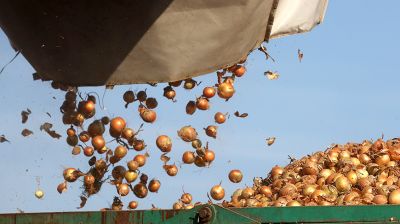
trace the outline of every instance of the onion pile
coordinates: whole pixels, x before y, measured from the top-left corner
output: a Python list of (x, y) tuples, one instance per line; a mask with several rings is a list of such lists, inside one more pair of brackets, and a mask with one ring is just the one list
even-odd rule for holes
[[(400, 137), (385, 141), (379, 139), (374, 142), (366, 140), (359, 144), (353, 143), (348, 143), (344, 145), (334, 145), (323, 152), (317, 152), (309, 156), (304, 157), (299, 160), (295, 160), (285, 167), (274, 166), (265, 179), (255, 178), (253, 186), (236, 190), (232, 195), (230, 201), (224, 201), (222, 205), (228, 207), (257, 207), (280, 206), (302, 206), (349, 205), (400, 204), (400, 169), (399, 165)], [(229, 178), (233, 176), (231, 171)]]

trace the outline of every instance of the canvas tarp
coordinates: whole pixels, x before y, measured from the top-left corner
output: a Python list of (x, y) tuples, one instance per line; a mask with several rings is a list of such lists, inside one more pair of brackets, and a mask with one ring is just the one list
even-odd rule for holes
[(74, 85), (105, 85), (175, 81), (208, 73), (226, 67), (246, 58), (249, 52), (259, 47), (261, 43), (275, 37), (308, 31), (321, 22), (329, 0), (231, 0), (227, 1), (215, 0), (152, 0), (142, 1), (122, 0), (104, 1), (100, 0), (71, 1), (55, 0), (25, 1), (3, 0), (0, 4), (0, 25), (16, 50), (20, 51), (43, 78)]

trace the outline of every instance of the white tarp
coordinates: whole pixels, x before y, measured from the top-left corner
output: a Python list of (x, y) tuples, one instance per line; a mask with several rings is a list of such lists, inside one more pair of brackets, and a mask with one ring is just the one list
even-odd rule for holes
[(328, 0), (279, 0), (278, 6), (275, 13), (275, 16), (270, 36), (270, 39), (298, 33), (306, 32), (311, 30), (314, 27), (322, 22), (323, 20), (328, 3)]
[(78, 86), (91, 85), (107, 85), (137, 83), (174, 81), (205, 74), (232, 65), (247, 57), (248, 53), (259, 47), (261, 43), (272, 38), (308, 31), (321, 22), (329, 0), (162, 0), (133, 1), (129, 0), (109, 1), (71, 1), (53, 0), (29, 1), (1, 0), (0, 5), (0, 25), (13, 44), (25, 57), (43, 78)]

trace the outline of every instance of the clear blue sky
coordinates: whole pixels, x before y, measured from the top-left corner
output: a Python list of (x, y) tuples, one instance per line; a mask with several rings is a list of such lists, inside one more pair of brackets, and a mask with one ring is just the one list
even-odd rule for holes
[[(184, 108), (186, 102), (202, 92), (200, 87), (189, 93), (179, 89), (176, 104), (164, 99), (159, 89), (146, 86), (150, 95), (158, 97), (160, 104), (158, 109), (159, 119), (154, 125), (145, 125), (145, 131), (141, 135), (147, 142), (151, 159), (142, 171), (161, 180), (162, 184), (159, 194), (150, 194), (145, 200), (138, 200), (141, 209), (150, 208), (152, 204), (167, 209), (181, 196), (183, 184), (186, 192), (192, 193), (195, 201), (207, 201), (206, 194), (212, 185), (222, 182), (228, 196), (237, 188), (252, 184), (252, 177), (265, 175), (274, 164), (284, 165), (288, 162), (287, 155), (298, 157), (319, 150), (323, 150), (332, 143), (360, 142), (364, 139), (379, 138), (383, 132), (386, 138), (399, 137), (400, 106), (398, 102), (400, 78), (398, 68), (400, 32), (398, 28), (400, 2), (394, 0), (381, 2), (356, 0), (347, 1), (330, 1), (324, 23), (309, 33), (284, 38), (271, 41), (268, 47), (277, 63), (266, 62), (260, 52), (252, 53), (247, 63), (248, 73), (237, 82), (237, 93), (228, 103), (213, 98), (210, 112), (197, 112), (194, 117), (185, 115)], [(74, 211), (79, 204), (80, 183), (69, 184), (69, 191), (60, 196), (55, 188), (62, 181), (63, 167), (89, 168), (83, 155), (74, 158), (64, 140), (55, 140), (39, 130), (40, 123), (47, 122), (55, 123), (55, 129), (65, 136), (66, 126), (62, 125), (58, 109), (64, 94), (50, 88), (48, 83), (34, 82), (31, 75), (34, 71), (24, 58), (20, 56), (0, 76), (0, 100), (2, 120), (0, 124), (0, 134), (5, 134), (12, 143), (0, 143), (0, 198), (0, 213), (16, 212), (18, 208), (27, 212), (50, 211)], [(210, 147), (216, 151), (216, 160), (209, 169), (200, 169), (193, 166), (184, 165), (176, 177), (168, 177), (161, 168), (160, 153), (153, 142), (158, 134), (167, 134), (173, 136), (174, 145), (171, 157), (179, 162), (183, 151), (190, 149), (190, 145), (184, 143), (177, 138), (176, 131), (182, 126), (190, 124), (199, 130), (202, 139), (207, 139), (201, 129), (211, 123), (213, 114), (217, 111), (232, 113), (237, 110), (249, 113), (249, 117), (245, 119), (231, 118), (219, 128), (219, 137), (215, 140), (209, 139)], [(141, 122), (134, 107), (124, 108), (121, 95), (128, 89), (139, 90), (145, 86), (133, 85), (118, 87), (106, 93), (105, 102), (107, 110), (99, 112), (98, 118), (105, 114), (126, 116), (130, 127), (137, 128)], [(105, 185), (100, 193), (90, 198), (84, 210), (95, 210), (109, 206), (115, 193), (114, 188)], [(0, 66), (15, 56), (4, 34), (0, 31)], [(242, 169), (245, 178), (241, 184), (231, 184), (226, 177), (230, 169)], [(267, 70), (279, 71), (281, 78), (274, 81), (267, 80), (262, 73)], [(37, 176), (40, 180), (40, 187), (46, 194), (42, 201), (34, 197)], [(33, 111), (26, 125), (21, 123), (20, 112), (28, 107)], [(215, 80), (215, 74), (200, 77), (203, 86), (212, 84)], [(24, 139), (20, 134), (23, 128), (30, 128), (35, 135)], [(264, 139), (269, 136), (277, 136), (277, 141), (273, 146), (267, 147)], [(303, 62), (299, 63), (296, 56), (298, 47), (305, 53)], [(104, 87), (80, 89), (84, 92), (95, 90), (102, 95)], [(124, 202), (134, 199), (133, 194), (128, 194)], [(136, 153), (130, 152), (128, 159)], [(46, 112), (51, 114), (52, 118), (47, 117)]]

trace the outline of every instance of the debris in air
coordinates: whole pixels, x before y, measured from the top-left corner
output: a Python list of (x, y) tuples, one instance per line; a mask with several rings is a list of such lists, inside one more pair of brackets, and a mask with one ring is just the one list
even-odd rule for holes
[(270, 80), (274, 80), (278, 79), (280, 75), (276, 72), (267, 71), (263, 74)]
[(27, 129), (23, 129), (23, 131), (21, 133), (22, 136), (27, 137), (33, 134), (33, 132), (31, 130)]
[(269, 145), (270, 147), (273, 143), (274, 145), (274, 143), (276, 139), (276, 137), (270, 137), (266, 139), (268, 147)]
[(26, 123), (30, 114), (31, 114), (31, 111), (28, 107), (26, 111), (22, 111), (21, 114), (22, 119), (22, 123)]
[(7, 139), (6, 139), (5, 135), (1, 135), (0, 138), (0, 143), (6, 142), (10, 142), (9, 143), (11, 142)]
[(35, 197), (39, 199), (42, 199), (44, 196), (44, 192), (41, 190), (39, 189), (35, 191)]
[(248, 116), (248, 113), (244, 113), (240, 114), (239, 111), (236, 111), (234, 114), (236, 117), (245, 118)]
[(82, 196), (80, 196), (81, 202), (79, 207), (77, 207), (77, 209), (81, 209), (82, 208), (86, 205), (87, 199), (86, 197)]
[(52, 138), (57, 138), (58, 140), (61, 136), (61, 135), (57, 133), (53, 130), (50, 129), (54, 126), (50, 123), (46, 122), (40, 126), (40, 130), (42, 131), (43, 130), (49, 134)]
[(303, 58), (303, 53), (299, 48), (298, 51), (298, 56), (299, 62), (301, 62)]
[(170, 162), (170, 157), (166, 156), (167, 153), (163, 153), (160, 158), (160, 159), (164, 164), (165, 165), (169, 160)]
[(267, 48), (265, 46), (261, 44), (261, 46), (257, 49), (259, 50), (265, 54), (266, 58), (267, 61), (269, 58), (274, 62), (275, 62), (274, 58), (272, 58), (270, 54), (267, 52)]

